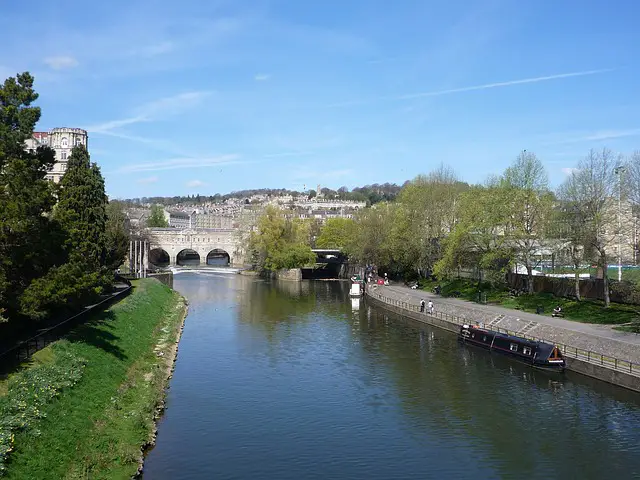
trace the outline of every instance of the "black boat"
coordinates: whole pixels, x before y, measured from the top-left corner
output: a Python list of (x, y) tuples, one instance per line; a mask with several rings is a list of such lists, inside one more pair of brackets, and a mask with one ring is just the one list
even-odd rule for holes
[(552, 371), (557, 371), (562, 372), (565, 367), (565, 361), (558, 347), (554, 345), (539, 341), (535, 341), (486, 329), (479, 326), (465, 325), (460, 327), (459, 337), (462, 342), (475, 345), (513, 357), (536, 368)]

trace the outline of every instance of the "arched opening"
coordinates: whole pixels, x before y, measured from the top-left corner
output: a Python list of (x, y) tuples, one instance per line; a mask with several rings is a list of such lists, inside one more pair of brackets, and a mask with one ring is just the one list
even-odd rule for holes
[(160, 268), (164, 268), (170, 266), (170, 256), (166, 251), (161, 248), (154, 248), (149, 251), (149, 263), (154, 266)]
[(196, 266), (200, 264), (200, 255), (195, 251), (191, 249), (185, 249), (177, 254), (176, 261), (177, 265), (184, 266), (194, 265)]
[(212, 266), (229, 266), (230, 262), (230, 255), (225, 251), (221, 249), (214, 249), (209, 252), (206, 259), (206, 264)]

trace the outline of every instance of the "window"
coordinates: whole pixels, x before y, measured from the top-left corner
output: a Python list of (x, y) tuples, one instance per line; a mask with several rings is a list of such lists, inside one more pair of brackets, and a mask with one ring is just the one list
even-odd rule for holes
[(527, 347), (523, 347), (523, 354), (526, 355), (531, 355), (531, 348)]
[(67, 168), (67, 164), (65, 163), (60, 165), (60, 170), (64, 172)]
[(483, 336), (483, 341), (486, 342), (487, 340), (487, 336), (485, 336), (487, 335)]
[(67, 152), (61, 152), (61, 158), (62, 160), (66, 160), (67, 158)]
[(63, 147), (67, 147), (68, 145), (68, 141), (67, 137), (63, 137), (61, 141), (62, 148)]
[(82, 141), (80, 137), (76, 137), (75, 140), (75, 145), (78, 146), (82, 144)]
[(511, 343), (510, 346), (510, 350), (514, 352), (517, 352), (518, 350), (518, 345), (514, 343)]

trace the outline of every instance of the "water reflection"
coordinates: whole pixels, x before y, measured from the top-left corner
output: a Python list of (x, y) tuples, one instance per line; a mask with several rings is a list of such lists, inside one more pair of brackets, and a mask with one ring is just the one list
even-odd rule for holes
[(157, 448), (149, 455), (144, 478), (293, 478), (502, 478), (630, 478), (639, 473), (640, 405), (636, 394), (574, 375), (557, 377), (458, 343), (454, 335), (375, 309), (361, 299), (357, 307), (348, 296), (348, 283), (324, 282), (267, 282), (245, 277), (203, 277), (190, 274), (178, 276), (175, 286), (189, 297), (190, 310), (168, 399), (169, 407), (160, 425)]

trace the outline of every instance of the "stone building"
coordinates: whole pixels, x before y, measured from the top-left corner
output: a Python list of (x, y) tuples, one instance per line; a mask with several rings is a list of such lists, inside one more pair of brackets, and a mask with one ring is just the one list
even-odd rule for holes
[(212, 229), (226, 229), (233, 228), (234, 220), (231, 216), (215, 214), (205, 213), (207, 214), (195, 214), (194, 217), (195, 224), (195, 228)]
[(185, 229), (192, 228), (192, 219), (194, 215), (192, 212), (188, 212), (175, 210), (164, 209), (164, 216), (168, 223), (170, 228)]
[(34, 150), (40, 146), (49, 146), (54, 150), (56, 162), (48, 173), (46, 178), (58, 183), (66, 171), (67, 165), (67, 161), (73, 147), (79, 145), (84, 145), (88, 150), (88, 136), (86, 131), (78, 128), (73, 128), (61, 127), (52, 129), (48, 132), (34, 132), (32, 137), (26, 141), (26, 148), (30, 150)]

